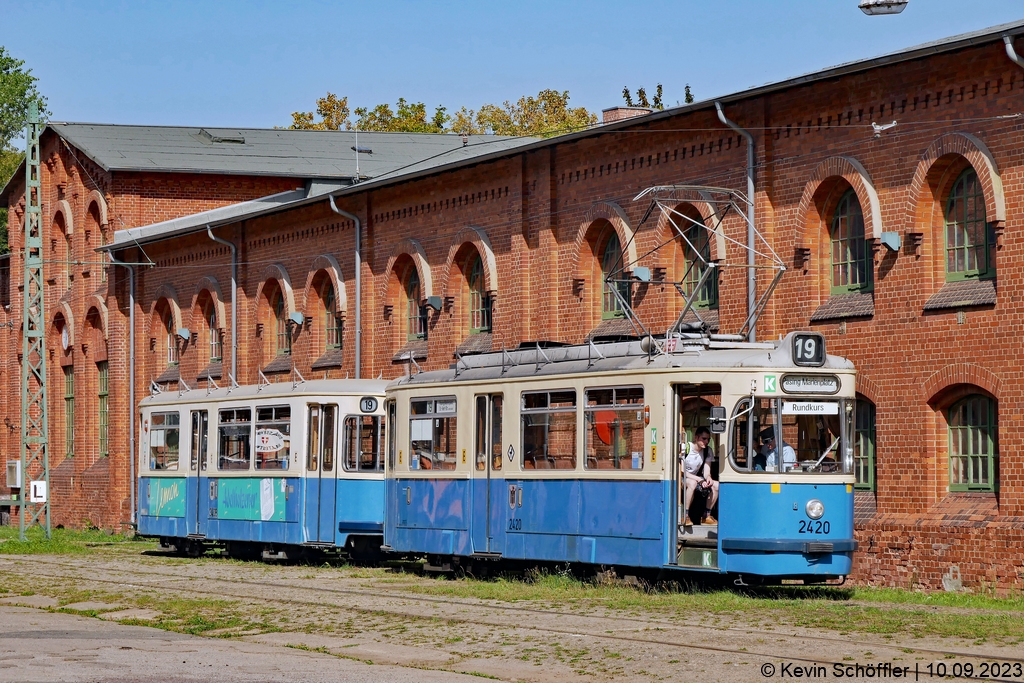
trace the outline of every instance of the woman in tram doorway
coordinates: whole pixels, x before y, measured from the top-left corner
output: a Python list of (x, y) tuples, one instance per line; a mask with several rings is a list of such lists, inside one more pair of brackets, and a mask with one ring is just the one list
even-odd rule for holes
[(711, 433), (708, 427), (702, 426), (696, 430), (694, 441), (687, 444), (687, 452), (683, 459), (683, 519), (682, 523), (684, 527), (692, 525), (689, 515), (689, 509), (693, 499), (694, 491), (699, 490), (708, 497), (702, 524), (709, 525), (716, 525), (717, 521), (711, 514), (718, 497), (719, 483), (711, 478), (711, 464), (714, 460), (714, 451), (708, 447), (711, 439)]

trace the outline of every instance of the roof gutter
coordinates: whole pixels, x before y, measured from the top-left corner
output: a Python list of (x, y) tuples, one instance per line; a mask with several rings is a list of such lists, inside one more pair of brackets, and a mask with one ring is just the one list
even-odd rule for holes
[(748, 342), (756, 342), (756, 321), (753, 317), (756, 305), (755, 235), (755, 188), (754, 175), (755, 153), (753, 136), (747, 131), (728, 119), (725, 115), (720, 101), (715, 101), (715, 107), (720, 121), (746, 138), (747, 144), (747, 193), (748, 203), (747, 248), (747, 314), (751, 324), (748, 333)]
[(333, 194), (328, 194), (329, 205), (332, 211), (354, 222), (355, 230), (355, 249), (354, 253), (355, 265), (355, 333), (356, 337), (355, 346), (355, 379), (361, 379), (361, 345), (362, 337), (361, 314), (362, 305), (361, 294), (362, 283), (361, 268), (361, 221), (356, 215), (338, 208)]
[(231, 332), (232, 356), (231, 361), (232, 369), (230, 377), (232, 384), (238, 384), (237, 373), (237, 359), (238, 355), (237, 332), (237, 249), (233, 242), (216, 237), (213, 233), (211, 225), (206, 225), (207, 233), (211, 240), (229, 247), (231, 251)]

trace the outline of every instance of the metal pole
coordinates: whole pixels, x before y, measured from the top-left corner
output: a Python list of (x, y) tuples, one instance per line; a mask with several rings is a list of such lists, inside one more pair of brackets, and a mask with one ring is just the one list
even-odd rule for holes
[(361, 221), (356, 215), (338, 208), (333, 195), (328, 194), (330, 208), (336, 213), (353, 221), (355, 228), (355, 325), (356, 329), (355, 356), (355, 379), (361, 379), (361, 340), (362, 336), (361, 315)]
[(130, 404), (129, 421), (130, 461), (129, 467), (131, 515), (130, 520), (133, 525), (137, 521), (136, 512), (136, 480), (135, 467), (136, 459), (135, 428), (135, 412), (136, 408), (135, 397), (135, 267), (115, 259), (112, 252), (108, 252), (110, 261), (113, 265), (125, 267), (128, 271), (129, 277), (129, 299), (130, 303), (129, 320), (129, 400)]
[[(754, 175), (755, 153), (753, 136), (747, 131), (726, 118), (720, 102), (716, 101), (715, 105), (718, 116), (721, 122), (745, 137), (747, 142), (747, 195), (748, 199), (747, 256), (748, 269), (747, 282), (747, 309), (748, 319), (753, 313), (756, 305), (756, 301), (755, 238), (755, 190)], [(752, 342), (756, 341), (756, 324), (752, 324), (748, 332), (748, 341)]]
[[(26, 137), (26, 195), (23, 252), (24, 266), (23, 295), (21, 387), (21, 444), (20, 539), (25, 540), (25, 527), (40, 523), (44, 516), (46, 538), (51, 536), (48, 448), (48, 413), (47, 406), (43, 254), (41, 223), (40, 151), (39, 142), (40, 126), (37, 102), (32, 102), (29, 107)], [(30, 502), (30, 470), (44, 483), (43, 501)]]
[(231, 319), (232, 357), (232, 366), (231, 379), (234, 384), (238, 384), (237, 369), (237, 358), (238, 354), (237, 335), (237, 251), (235, 246), (232, 242), (216, 237), (212, 232), (212, 228), (207, 224), (208, 236), (215, 242), (228, 246), (231, 250)]

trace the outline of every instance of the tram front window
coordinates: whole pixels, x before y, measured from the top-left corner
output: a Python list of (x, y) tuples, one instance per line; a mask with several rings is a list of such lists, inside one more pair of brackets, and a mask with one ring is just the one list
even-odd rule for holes
[(750, 399), (741, 399), (734, 412), (732, 443), (730, 451), (733, 466), (740, 471), (796, 473), (849, 473), (851, 466), (846, 457), (843, 433), (852, 434), (852, 429), (847, 423), (852, 412), (853, 401), (848, 399), (792, 398), (758, 398), (754, 399), (752, 409)]

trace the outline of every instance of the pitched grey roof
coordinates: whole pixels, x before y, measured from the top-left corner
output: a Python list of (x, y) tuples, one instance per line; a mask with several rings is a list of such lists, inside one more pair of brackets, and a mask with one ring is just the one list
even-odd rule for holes
[[(469, 150), (483, 143), (523, 144), (523, 139), (489, 135), (469, 136), (464, 144), (462, 137), (454, 134), (394, 133), (311, 130), (153, 126), (50, 122), (43, 131), (57, 134), (106, 171), (198, 173), (294, 177), (304, 179), (356, 179), (356, 144), (360, 149), (358, 174), (360, 179), (376, 178), (413, 164), (454, 152), (463, 159)], [(0, 205), (7, 205), (8, 186), (0, 194)], [(22, 165), (15, 177), (25, 172)]]

